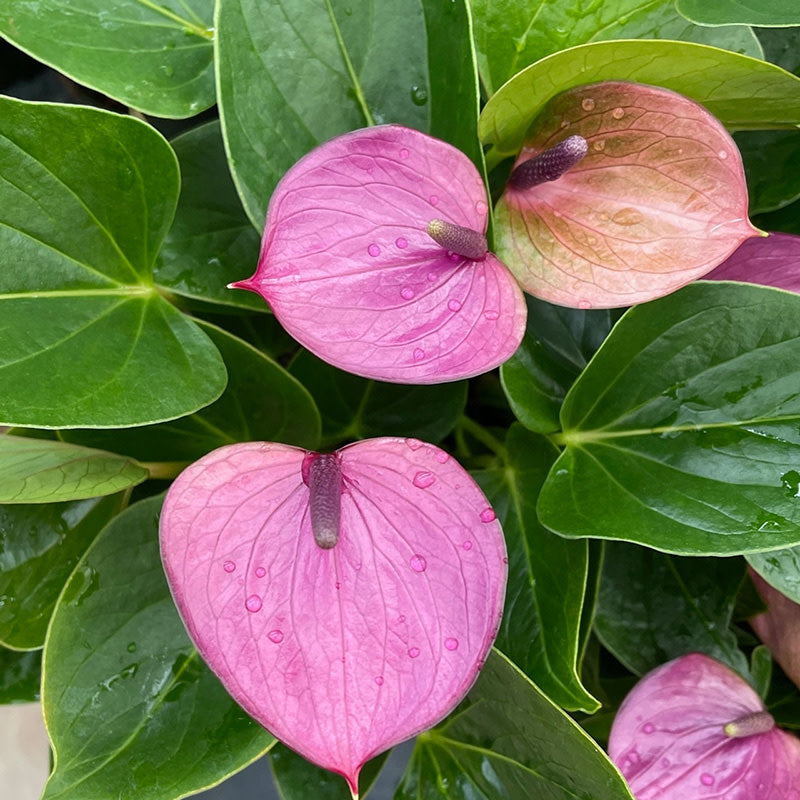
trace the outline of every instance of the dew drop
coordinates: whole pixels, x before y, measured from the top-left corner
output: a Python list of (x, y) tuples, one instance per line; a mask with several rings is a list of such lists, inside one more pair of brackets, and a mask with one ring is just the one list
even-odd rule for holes
[(480, 511), (479, 517), (482, 522), (487, 523), (494, 521), (496, 518), (496, 514), (492, 508), (488, 507)]
[(413, 451), (417, 451), (423, 446), (423, 442), (421, 440), (414, 438), (409, 438), (405, 439), (406, 445)]
[(592, 111), (595, 107), (596, 103), (594, 99), (590, 98), (584, 98), (581, 103), (582, 109), (586, 111)]
[(413, 359), (416, 361), (420, 361), (424, 359), (425, 355), (424, 351), (420, 348), (416, 348), (413, 352)]
[(442, 464), (447, 463), (450, 457), (448, 453), (442, 450), (437, 450), (435, 454), (435, 458), (438, 463)]
[(578, 301), (578, 308), (586, 310), (586, 309), (590, 309), (592, 308), (592, 304), (588, 300), (582, 299)]
[(414, 296), (414, 291), (409, 287), (404, 287), (400, 293), (402, 298), (406, 300), (411, 300)]
[(377, 257), (380, 253), (380, 247), (376, 244), (372, 242), (367, 249), (368, 254), (372, 257)]
[(643, 221), (643, 214), (634, 208), (626, 207), (615, 213), (611, 218), (614, 223), (624, 226), (630, 226), (638, 224)]
[(484, 316), (487, 320), (494, 321), (498, 319), (500, 315), (498, 311), (494, 310), (488, 310), (484, 312)]
[(231, 561), (225, 561), (223, 565), (224, 572), (230, 573), (234, 572), (236, 568), (235, 562)]
[(420, 573), (424, 572), (427, 568), (427, 562), (423, 555), (418, 554), (414, 554), (411, 558), (409, 563), (411, 567), (415, 572)]
[(403, 615), (400, 615), (397, 619), (398, 624), (402, 624), (405, 623), (406, 619), (407, 618)]
[(727, 159), (728, 155), (727, 151), (721, 149), (718, 153), (719, 158), (723, 160)]
[(439, 201), (439, 197), (436, 195), (430, 195), (429, 200), (430, 204), (434, 206), (438, 205)]
[(405, 249), (408, 245), (408, 243), (406, 239), (402, 237), (400, 237), (396, 239), (395, 243), (398, 249)]
[(428, 91), (423, 87), (415, 85), (411, 87), (411, 98), (413, 103), (418, 106), (424, 106), (428, 101)]
[(651, 723), (646, 723), (643, 727), (642, 729), (645, 734), (650, 734), (654, 732), (655, 728), (655, 726)]
[(250, 612), (254, 613), (260, 611), (262, 607), (262, 602), (261, 598), (257, 595), (252, 595), (247, 598), (245, 603), (246, 609)]
[(605, 146), (605, 140), (598, 140), (593, 143), (592, 147), (594, 151), (600, 152), (604, 150)]
[(261, 578), (262, 578), (266, 575), (266, 571), (264, 567), (260, 567), (256, 568), (255, 573), (256, 577)]
[(374, 678), (374, 681), (377, 686), (382, 686), (384, 683), (384, 677), (380, 675)]
[(560, 127), (563, 129), (569, 127), (570, 123), (568, 120), (564, 119), (560, 124)]
[(458, 639), (450, 637), (452, 638), (446, 638), (444, 642), (445, 648), (450, 651), (454, 651), (458, 648), (459, 644)]
[(476, 212), (481, 215), (486, 214), (488, 210), (488, 207), (486, 203), (482, 201), (478, 201), (475, 205)]
[(435, 482), (436, 478), (432, 472), (426, 471), (418, 471), (415, 475), (412, 481), (413, 485), (419, 488), (424, 489), (430, 487)]
[(413, 659), (417, 658), (420, 654), (421, 650), (417, 647), (413, 647), (408, 650), (408, 656)]
[(615, 107), (611, 113), (612, 117), (618, 120), (623, 118), (625, 114), (624, 108), (619, 107)]
[(133, 653), (137, 651), (137, 646), (135, 642), (130, 642), (127, 646), (127, 650), (129, 653)]
[(710, 786), (714, 784), (714, 778), (711, 774), (707, 773), (703, 773), (700, 777), (700, 782), (705, 786)]
[(462, 548), (466, 551), (467, 551), (471, 550), (473, 545), (471, 541), (469, 540), (465, 540), (462, 544)]
[(400, 158), (406, 160), (409, 156), (409, 150), (405, 148), (402, 148), (399, 153)]
[(282, 642), (284, 638), (283, 632), (279, 629), (273, 629), (267, 634), (267, 638), (273, 643), (278, 644)]
[(461, 302), (453, 299), (448, 302), (448, 309), (453, 312), (457, 312), (461, 310), (462, 306)]

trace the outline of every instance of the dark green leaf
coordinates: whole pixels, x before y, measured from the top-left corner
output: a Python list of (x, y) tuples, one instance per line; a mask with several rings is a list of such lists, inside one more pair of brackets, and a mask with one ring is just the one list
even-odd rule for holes
[(268, 201), (277, 181), (302, 156), (322, 142), (353, 129), (376, 123), (400, 123), (445, 139), (481, 163), (481, 155), (475, 134), (478, 105), (477, 82), (465, 0), (307, 0), (221, 0), (217, 11), (219, 92), (221, 118), (234, 178), (251, 221), (261, 231)]
[(189, 117), (212, 105), (215, 99), (211, 18), (214, 0), (71, 0), (67, 3), (62, 0), (0, 0), (0, 33), (18, 47), (77, 81), (145, 113), (162, 117)]
[(620, 774), (600, 748), (575, 723), (553, 704), (502, 653), (492, 651), (476, 685), (455, 712), (439, 726), (418, 737), (414, 754), (394, 800), (526, 800), (633, 800)]
[(174, 800), (219, 782), (263, 754), (275, 740), (240, 709), (199, 657), (186, 634), (166, 584), (158, 549), (158, 518), (161, 496), (138, 502), (108, 526), (74, 572), (61, 597), (48, 634), (44, 658), (43, 702), (45, 717), (55, 752), (55, 766), (42, 799), (64, 798), (86, 800)]
[(277, 441), (313, 449), (318, 446), (320, 435), (320, 417), (313, 400), (306, 389), (277, 363), (245, 342), (208, 323), (198, 323), (223, 356), (229, 375), (228, 386), (220, 399), (195, 414), (159, 425), (113, 431), (95, 430), (66, 431), (63, 435), (67, 439), (96, 447), (111, 448), (145, 461), (190, 462), (218, 447), (242, 441)]
[(491, 470), (474, 474), (496, 512), (503, 527), (508, 549), (509, 573), (504, 614), (496, 645), (558, 705), (571, 710), (595, 711), (599, 704), (582, 686), (577, 669), (579, 631), (587, 577), (587, 547), (585, 542), (572, 542), (553, 535), (541, 526), (536, 515), (535, 501), (548, 471), (558, 453), (548, 441), (515, 424), (510, 428), (506, 442), (508, 461), (504, 469)]
[(751, 567), (768, 583), (795, 602), (800, 604), (800, 547), (792, 547), (778, 550), (748, 554), (747, 560)]
[(320, 409), (324, 443), (335, 444), (346, 439), (358, 439), (376, 436), (407, 436), (438, 444), (450, 432), (463, 412), (467, 395), (467, 385), (465, 381), (434, 385), (401, 385), (369, 380), (347, 373), (325, 363), (307, 351), (301, 351), (290, 365), (290, 371), (311, 393)]
[(559, 410), (569, 388), (602, 343), (621, 312), (614, 310), (585, 310), (560, 307), (532, 297), (527, 297), (528, 315), (526, 333), (518, 351), (500, 368), (501, 381), (510, 405), (518, 419), (534, 432), (548, 433), (560, 429)]
[(759, 645), (752, 650), (750, 662), (750, 670), (753, 684), (762, 699), (766, 699), (770, 687), (773, 666), (772, 657), (768, 648), (764, 645)]
[(138, 484), (148, 477), (148, 470), (129, 459), (105, 452), (48, 440), (5, 435), (0, 437), (0, 503), (42, 503), (90, 498), (115, 493)]
[(769, 131), (755, 132), (747, 131), (736, 134), (735, 139), (743, 158), (749, 194), (749, 211), (750, 215), (768, 212), (781, 208), (800, 198), (800, 177), (795, 167), (800, 161), (800, 131)]
[(0, 648), (0, 704), (36, 702), (40, 697), (40, 687), (42, 650), (21, 652)]
[(560, 534), (636, 541), (669, 552), (712, 556), (761, 551), (800, 543), (800, 507), (797, 466), (800, 446), (800, 295), (746, 284), (696, 282), (667, 297), (635, 307), (624, 315), (568, 394), (561, 413), (566, 448), (550, 472), (539, 499), (538, 511), (543, 524)]
[(675, 10), (673, 0), (616, 0), (612, 2), (577, 4), (552, 0), (472, 0), (478, 61), (482, 81), (488, 96), (520, 70), (549, 54), (577, 45), (594, 41), (626, 39), (662, 39), (681, 40), (711, 45), (758, 58), (762, 56), (761, 48), (751, 29), (739, 25), (722, 28), (707, 28), (690, 23)]
[(155, 279), (158, 284), (177, 294), (198, 300), (262, 311), (268, 311), (265, 301), (253, 293), (227, 289), (227, 284), (247, 277), (254, 272), (258, 261), (260, 238), (244, 212), (229, 171), (218, 120), (191, 130), (175, 139), (172, 144), (179, 161), (181, 177), (181, 190), (174, 221), (164, 241), (155, 269)]
[(225, 385), (224, 363), (207, 337), (156, 292), (152, 284), (152, 265), (173, 213), (178, 190), (177, 164), (169, 145), (149, 126), (137, 120), (89, 108), (27, 103), (0, 97), (0, 319), (0, 423), (40, 427), (120, 427), (170, 419), (194, 411), (217, 398)]
[(800, 9), (795, 0), (715, 0), (711, 3), (706, 0), (676, 0), (677, 10), (688, 19), (702, 25), (713, 25), (740, 24), (762, 26), (784, 26), (800, 25)]
[(723, 662), (745, 677), (749, 672), (746, 658), (737, 645), (736, 636), (729, 628), (738, 590), (745, 574), (745, 563), (739, 558), (680, 558), (625, 543), (607, 543), (595, 619), (595, 630), (602, 643), (619, 661), (636, 674), (641, 675), (670, 660), (691, 652), (702, 652)]
[(18, 649), (39, 648), (43, 645), (48, 624), (58, 597), (75, 565), (106, 524), (123, 507), (120, 496), (36, 505), (0, 505), (0, 643)]
[(761, 28), (757, 30), (757, 35), (763, 47), (765, 60), (775, 64), (790, 72), (797, 74), (800, 70), (800, 28)]

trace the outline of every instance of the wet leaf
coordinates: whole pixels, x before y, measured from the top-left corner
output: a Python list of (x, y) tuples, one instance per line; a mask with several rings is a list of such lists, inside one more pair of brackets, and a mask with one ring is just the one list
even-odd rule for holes
[(759, 553), (748, 554), (746, 558), (749, 564), (761, 578), (784, 595), (795, 602), (800, 603), (800, 547), (793, 547)]

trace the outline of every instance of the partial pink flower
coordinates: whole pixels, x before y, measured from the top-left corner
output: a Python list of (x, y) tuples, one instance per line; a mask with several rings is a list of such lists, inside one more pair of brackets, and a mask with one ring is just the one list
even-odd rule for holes
[(488, 220), (487, 194), (480, 174), (468, 157), (447, 143), (403, 126), (388, 125), (350, 132), (321, 145), (294, 165), (278, 184), (269, 205), (258, 268), (251, 278), (231, 285), (260, 293), (289, 333), (320, 358), (340, 368), (365, 377), (394, 382), (426, 384), (464, 379), (487, 371), (506, 361), (520, 344), (526, 324), (526, 306), (517, 282), (495, 255), (487, 251), (485, 237)]
[(745, 241), (718, 267), (703, 278), (709, 280), (730, 280), (772, 286), (794, 292), (800, 292), (800, 236), (784, 233), (771, 233), (766, 237), (753, 238)]
[(463, 697), (476, 678), (500, 625), (507, 570), (504, 537), (491, 506), (467, 472), (441, 449), (414, 439), (383, 438), (362, 441), (325, 456), (273, 442), (238, 444), (216, 450), (182, 472), (167, 494), (160, 521), (162, 558), (177, 607), (198, 650), (235, 699), (268, 730), (311, 761), (345, 776), (355, 796), (360, 769), (368, 759), (440, 721)]
[(754, 690), (732, 670), (707, 656), (695, 653), (675, 659), (648, 673), (626, 697), (613, 723), (609, 743), (609, 755), (622, 772), (636, 800), (798, 800), (800, 796), (800, 740), (775, 727), (773, 719)]

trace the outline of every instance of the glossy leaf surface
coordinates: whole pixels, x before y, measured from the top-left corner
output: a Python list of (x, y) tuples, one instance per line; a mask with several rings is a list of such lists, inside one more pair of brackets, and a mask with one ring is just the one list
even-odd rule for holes
[(528, 128), (550, 98), (567, 89), (600, 81), (632, 81), (660, 86), (679, 93), (700, 103), (729, 129), (794, 128), (800, 121), (800, 79), (769, 63), (713, 47), (684, 42), (624, 40), (592, 43), (556, 53), (541, 60), (519, 73), (491, 98), (481, 113), (479, 135), (483, 143), (495, 145), (500, 155), (516, 155), (523, 143)]
[(145, 113), (162, 117), (189, 117), (214, 104), (212, 0), (161, 0), (157, 3), (137, 0), (43, 0), (33, 3), (22, 0), (1, 0), (0, 5), (0, 33), (18, 47), (77, 81)]
[(797, 392), (800, 352), (800, 297), (778, 290), (742, 284), (699, 282), (663, 299), (628, 310), (566, 397), (561, 416), (566, 448), (550, 472), (539, 499), (538, 512), (544, 525), (562, 535), (625, 539), (670, 552), (698, 555), (730, 554), (771, 549), (800, 543), (800, 505), (784, 483), (796, 467), (800, 444), (800, 403)]
[(701, 0), (676, 0), (677, 10), (688, 19), (700, 24), (707, 25), (742, 24), (762, 26), (784, 26), (800, 25), (800, 8), (791, 0), (717, 0), (713, 3), (708, 3)]
[(747, 218), (747, 192), (740, 154), (728, 133), (703, 107), (671, 91), (634, 83), (608, 82), (573, 89), (557, 96), (543, 109), (526, 138), (516, 166), (563, 141), (567, 134), (582, 136), (588, 144), (588, 154), (558, 179), (522, 190), (510, 181), (495, 211), (497, 253), (517, 277), (525, 291), (549, 301), (578, 308), (629, 306), (661, 296), (707, 273), (730, 255), (739, 243), (757, 234)]
[(704, 655), (690, 654), (665, 664), (644, 677), (627, 697), (614, 720), (609, 743), (610, 756), (619, 766), (637, 800), (681, 800), (759, 798), (774, 800), (794, 800), (800, 792), (800, 740), (776, 727), (767, 732), (739, 738), (728, 737), (723, 730), (728, 723), (765, 709), (754, 690), (730, 669)]
[(745, 574), (745, 565), (741, 559), (681, 558), (628, 544), (608, 542), (606, 546), (595, 619), (595, 630), (605, 647), (630, 670), (641, 675), (669, 660), (689, 652), (701, 652), (727, 664), (742, 675), (747, 675), (748, 665), (730, 626), (737, 594)]
[(129, 459), (110, 453), (48, 440), (2, 435), (0, 439), (0, 504), (17, 503), (42, 503), (90, 498), (111, 494), (136, 485), (148, 477), (148, 470)]
[(439, 726), (418, 738), (413, 756), (395, 800), (491, 800), (500, 797), (510, 800), (562, 800), (587, 797), (593, 800), (633, 800), (616, 769), (599, 747), (585, 732), (540, 692), (520, 670), (498, 651), (493, 650), (477, 683), (457, 712)]
[(0, 506), (0, 596), (0, 643), (18, 649), (40, 648), (44, 643), (47, 627), (58, 597), (72, 570), (105, 525), (120, 511), (122, 504), (119, 495), (102, 498), (60, 503), (7, 505)]
[[(438, 448), (413, 440), (373, 438), (337, 451), (341, 485), (329, 482), (312, 494), (303, 479), (303, 461), (313, 470), (315, 457), (300, 449), (268, 443), (240, 444), (214, 451), (181, 474), (169, 491), (161, 519), (162, 556), (177, 605), (199, 650), (237, 700), (280, 739), (312, 761), (343, 775), (355, 792), (360, 769), (370, 757), (432, 725), (450, 711), (472, 685), (499, 626), (505, 587), (505, 548), (501, 528), (482, 493), (463, 468)], [(320, 492), (339, 492), (338, 543), (326, 550), (316, 545), (310, 522)]]
[(519, 71), (538, 60), (558, 51), (577, 45), (595, 41), (626, 39), (660, 39), (681, 40), (710, 45), (759, 58), (763, 55), (759, 44), (752, 31), (743, 26), (731, 26), (720, 29), (703, 27), (690, 23), (675, 10), (673, 0), (619, 0), (597, 4), (576, 4), (553, 0), (471, 0), (474, 18), (475, 36), (481, 79), (488, 97)]
[(749, 564), (761, 578), (788, 598), (800, 604), (800, 547), (793, 547), (759, 553), (749, 554), (746, 558)]
[(414, 437), (428, 442), (437, 443), (450, 433), (463, 412), (467, 397), (467, 382), (457, 382), (435, 385), (400, 385), (367, 380), (332, 367), (306, 351), (302, 351), (291, 363), (290, 371), (312, 394), (319, 408), (322, 419), (323, 441), (337, 443), (345, 439), (359, 439), (382, 435)]
[(41, 651), (18, 652), (2, 648), (0, 652), (0, 704), (21, 703), (38, 701), (40, 694), (41, 660)]
[(518, 424), (509, 429), (506, 444), (508, 459), (504, 468), (477, 473), (476, 477), (496, 511), (505, 535), (509, 554), (509, 575), (505, 611), (496, 646), (516, 664), (553, 702), (566, 709), (593, 712), (598, 708), (597, 701), (584, 688), (578, 674), (579, 632), (587, 580), (588, 555), (586, 542), (569, 541), (554, 535), (541, 526), (536, 515), (536, 497), (558, 452), (547, 440), (531, 433)]
[(474, 134), (478, 110), (478, 89), (465, 0), (328, 0), (220, 0), (216, 18), (218, 87), (222, 125), (236, 183), (250, 219), (260, 230), (271, 193), (282, 176), (297, 160), (327, 139), (372, 123), (401, 123), (446, 140), (481, 164), (481, 151)]
[(236, 705), (194, 650), (176, 612), (165, 581), (158, 550), (157, 523), (161, 497), (141, 501), (119, 516), (103, 533), (70, 578), (53, 619), (45, 649), (43, 696), (45, 719), (55, 752), (55, 765), (42, 799), (107, 800), (112, 795), (123, 800), (174, 800), (213, 785), (263, 754), (274, 740)]
[(0, 274), (0, 423), (41, 427), (112, 427), (142, 424), (181, 416), (213, 401), (225, 387), (225, 367), (209, 339), (153, 289), (152, 265), (173, 213), (179, 188), (175, 156), (160, 135), (141, 121), (88, 108), (28, 103), (0, 97), (0, 172), (0, 247), (3, 268)]
[(289, 333), (314, 354), (337, 367), (364, 377), (402, 383), (439, 383), (474, 376), (498, 366), (515, 351), (524, 333), (526, 310), (521, 291), (504, 265), (491, 252), (476, 260), (454, 254), (427, 234), (428, 223), (437, 219), (483, 234), (489, 217), (484, 184), (472, 161), (452, 146), (411, 129), (392, 125), (354, 131), (326, 143), (302, 159), (283, 177), (271, 200), (258, 268), (253, 277), (234, 285), (260, 293)]
[[(728, 258), (714, 270), (705, 276), (706, 280), (723, 280), (752, 283), (776, 287), (800, 294), (800, 236), (784, 233), (772, 233), (768, 237), (747, 240)], [(787, 480), (791, 483), (792, 475)]]

